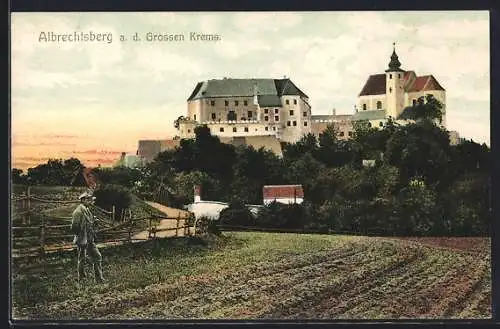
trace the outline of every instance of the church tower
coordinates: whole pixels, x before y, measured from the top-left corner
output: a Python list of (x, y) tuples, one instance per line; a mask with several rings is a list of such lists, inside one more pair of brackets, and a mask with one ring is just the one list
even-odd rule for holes
[(402, 111), (404, 107), (404, 94), (405, 92), (403, 88), (404, 82), (404, 75), (405, 71), (400, 68), (401, 64), (396, 53), (395, 48), (395, 43), (393, 43), (393, 52), (386, 73), (386, 117), (390, 116), (394, 119), (396, 119)]

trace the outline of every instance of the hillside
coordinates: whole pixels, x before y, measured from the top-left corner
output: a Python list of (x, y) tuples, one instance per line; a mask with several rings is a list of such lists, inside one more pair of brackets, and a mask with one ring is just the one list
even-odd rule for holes
[(179, 319), (185, 318), (202, 319), (358, 319), (447, 318), (491, 318), (490, 240), (479, 238), (480, 249), (468, 248), (473, 243), (452, 242), (462, 248), (448, 247), (449, 242), (442, 244), (427, 241), (368, 237), (241, 232), (224, 234), (221, 238), (205, 240), (195, 239), (165, 239), (155, 248), (149, 243), (107, 249), (103, 253), (105, 275), (108, 281), (106, 285), (96, 285), (89, 279), (87, 287), (76, 289), (75, 259), (71, 254), (50, 260), (63, 266), (38, 276), (18, 278), (14, 281), (14, 315), (18, 318), (40, 319)]

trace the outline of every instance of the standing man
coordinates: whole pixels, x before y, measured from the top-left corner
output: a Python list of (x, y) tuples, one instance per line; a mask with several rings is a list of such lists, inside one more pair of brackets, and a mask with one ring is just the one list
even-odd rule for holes
[(72, 220), (71, 229), (75, 236), (73, 242), (76, 244), (78, 253), (78, 280), (85, 277), (85, 260), (88, 258), (93, 267), (96, 282), (103, 283), (104, 281), (102, 270), (102, 257), (95, 243), (95, 233), (94, 226), (97, 219), (92, 214), (89, 207), (95, 199), (90, 193), (86, 192), (79, 196), (80, 203), (72, 214)]

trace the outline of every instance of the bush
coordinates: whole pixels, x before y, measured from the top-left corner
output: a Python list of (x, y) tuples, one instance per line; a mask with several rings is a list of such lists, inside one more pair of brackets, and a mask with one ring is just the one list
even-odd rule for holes
[(207, 217), (204, 216), (199, 218), (196, 222), (196, 234), (213, 234), (219, 236), (221, 235), (221, 232), (218, 226), (217, 221), (211, 219)]
[(221, 224), (229, 225), (254, 226), (256, 223), (255, 218), (250, 211), (243, 202), (239, 201), (234, 201), (229, 204), (229, 207), (222, 210), (219, 216), (218, 222)]
[(306, 209), (300, 204), (283, 204), (276, 202), (272, 202), (265, 206), (263, 210), (259, 212), (258, 217), (255, 224), (260, 227), (292, 229), (299, 229), (306, 228), (309, 222)]
[(111, 212), (113, 206), (115, 206), (115, 220), (123, 220), (122, 211), (130, 207), (132, 202), (132, 197), (129, 191), (125, 188), (121, 186), (109, 184), (110, 185), (104, 185), (95, 190), (94, 195), (96, 198), (96, 205)]

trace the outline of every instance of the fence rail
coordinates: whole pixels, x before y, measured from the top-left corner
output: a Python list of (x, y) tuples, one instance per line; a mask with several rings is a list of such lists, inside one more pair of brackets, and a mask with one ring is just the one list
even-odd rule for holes
[[(79, 201), (69, 200), (65, 201), (38, 197), (31, 194), (29, 186), (26, 195), (14, 195), (11, 200), (21, 204), (20, 211), (16, 211), (12, 218), (22, 219), (22, 225), (11, 226), (12, 232), (17, 234), (11, 235), (13, 246), (12, 251), (14, 258), (25, 258), (38, 257), (44, 260), (46, 254), (74, 249), (72, 242), (74, 235), (69, 233), (70, 224), (63, 224), (49, 225), (48, 220), (52, 219), (69, 221), (72, 217), (54, 216), (47, 213), (48, 209), (37, 211), (32, 210), (32, 201), (39, 203), (72, 204), (79, 203)], [(134, 217), (130, 209), (123, 211), (123, 215), (128, 214), (128, 219), (119, 223), (115, 223), (116, 213), (114, 206), (111, 212), (93, 205), (90, 210), (95, 213), (103, 213), (112, 216), (112, 223), (99, 219), (96, 234), (102, 237), (102, 243), (109, 245), (116, 243), (143, 241), (157, 238), (157, 232), (175, 231), (175, 237), (183, 230), (185, 235), (191, 234), (188, 225), (181, 225), (181, 221), (187, 220), (181, 216), (175, 217), (164, 216), (151, 213), (150, 216), (139, 218)], [(149, 233), (147, 238), (135, 238), (137, 223), (148, 219), (148, 227), (144, 230)], [(156, 222), (163, 219), (176, 220), (176, 227), (168, 228), (159, 228)], [(53, 240), (65, 240), (59, 245), (54, 245)], [(37, 219), (36, 223), (32, 223), (31, 219), (35, 214)], [(22, 243), (23, 247), (17, 247), (13, 245)], [(22, 233), (31, 232), (29, 236)]]

